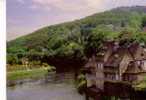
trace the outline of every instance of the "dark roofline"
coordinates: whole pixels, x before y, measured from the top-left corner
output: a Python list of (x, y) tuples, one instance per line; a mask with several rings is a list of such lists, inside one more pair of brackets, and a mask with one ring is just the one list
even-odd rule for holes
[(145, 71), (142, 71), (138, 72), (126, 72), (122, 74), (136, 74), (134, 75), (139, 74), (146, 73)]
[(146, 58), (144, 59), (136, 59), (131, 61), (131, 62), (138, 61), (142, 61), (146, 60)]

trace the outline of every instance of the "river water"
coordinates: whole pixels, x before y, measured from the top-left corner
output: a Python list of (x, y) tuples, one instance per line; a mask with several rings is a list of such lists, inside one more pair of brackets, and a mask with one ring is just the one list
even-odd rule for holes
[(42, 83), (28, 82), (30, 83), (25, 83), (21, 85), (17, 85), (13, 87), (7, 87), (7, 100), (85, 100), (85, 99), (82, 95), (78, 94), (78, 93), (73, 83), (71, 82), (52, 83)]

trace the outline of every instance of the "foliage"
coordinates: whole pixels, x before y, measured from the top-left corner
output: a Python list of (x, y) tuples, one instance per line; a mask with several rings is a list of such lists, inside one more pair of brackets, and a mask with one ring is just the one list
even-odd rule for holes
[(7, 55), (7, 64), (12, 64), (10, 65), (18, 63), (18, 59), (17, 56), (13, 55)]
[(144, 80), (140, 82), (137, 84), (136, 84), (133, 86), (135, 90), (145, 90), (146, 88), (146, 77), (144, 77)]
[(145, 15), (142, 20), (142, 27), (146, 26), (146, 15)]
[(8, 72), (7, 75), (7, 79), (10, 80), (19, 80), (22, 79), (20, 80), (25, 79), (36, 79), (37, 78), (38, 79), (43, 77), (48, 73), (47, 69), (43, 69), (42, 68), (38, 69), (34, 69), (29, 71), (25, 70), (18, 71)]
[(43, 28), (34, 32), (30, 34), (16, 39), (11, 41), (7, 42), (7, 52), (8, 54), (7, 59), (7, 63), (18, 63), (17, 58), (21, 59), (19, 58), (28, 57), (30, 61), (31, 60), (41, 60), (44, 56), (51, 57), (64, 57), (76, 58), (81, 59), (87, 56), (90, 56), (91, 53), (96, 53), (102, 46), (102, 42), (106, 40), (114, 40), (125, 41), (125, 39), (128, 43), (132, 41), (137, 41), (141, 43), (146, 43), (146, 33), (143, 32), (143, 28), (146, 24), (146, 11), (145, 7), (121, 7), (123, 8), (119, 8), (92, 15), (82, 19), (71, 22), (64, 23)]
[(81, 88), (86, 85), (86, 82), (85, 75), (81, 74), (77, 77), (76, 85), (77, 83), (77, 87), (78, 89)]

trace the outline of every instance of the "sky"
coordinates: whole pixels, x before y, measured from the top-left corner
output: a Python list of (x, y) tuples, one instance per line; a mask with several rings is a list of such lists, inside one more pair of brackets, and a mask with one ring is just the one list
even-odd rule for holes
[(7, 40), (11, 40), (23, 35), (30, 33), (42, 27), (46, 26), (60, 23), (69, 21), (73, 21), (73, 20), (82, 18), (89, 15), (107, 10), (118, 7), (125, 6), (130, 6), (141, 5), (146, 6), (146, 0), (7, 0)]

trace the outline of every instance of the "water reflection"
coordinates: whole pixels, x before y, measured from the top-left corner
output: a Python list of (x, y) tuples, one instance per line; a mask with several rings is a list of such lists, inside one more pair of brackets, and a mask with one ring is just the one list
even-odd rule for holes
[(7, 100), (85, 100), (85, 98), (79, 94), (78, 93), (76, 89), (73, 84), (74, 83), (41, 83), (41, 84), (36, 83), (32, 82), (34, 83), (26, 83), (21, 85), (17, 85), (13, 87), (8, 87), (7, 90)]

